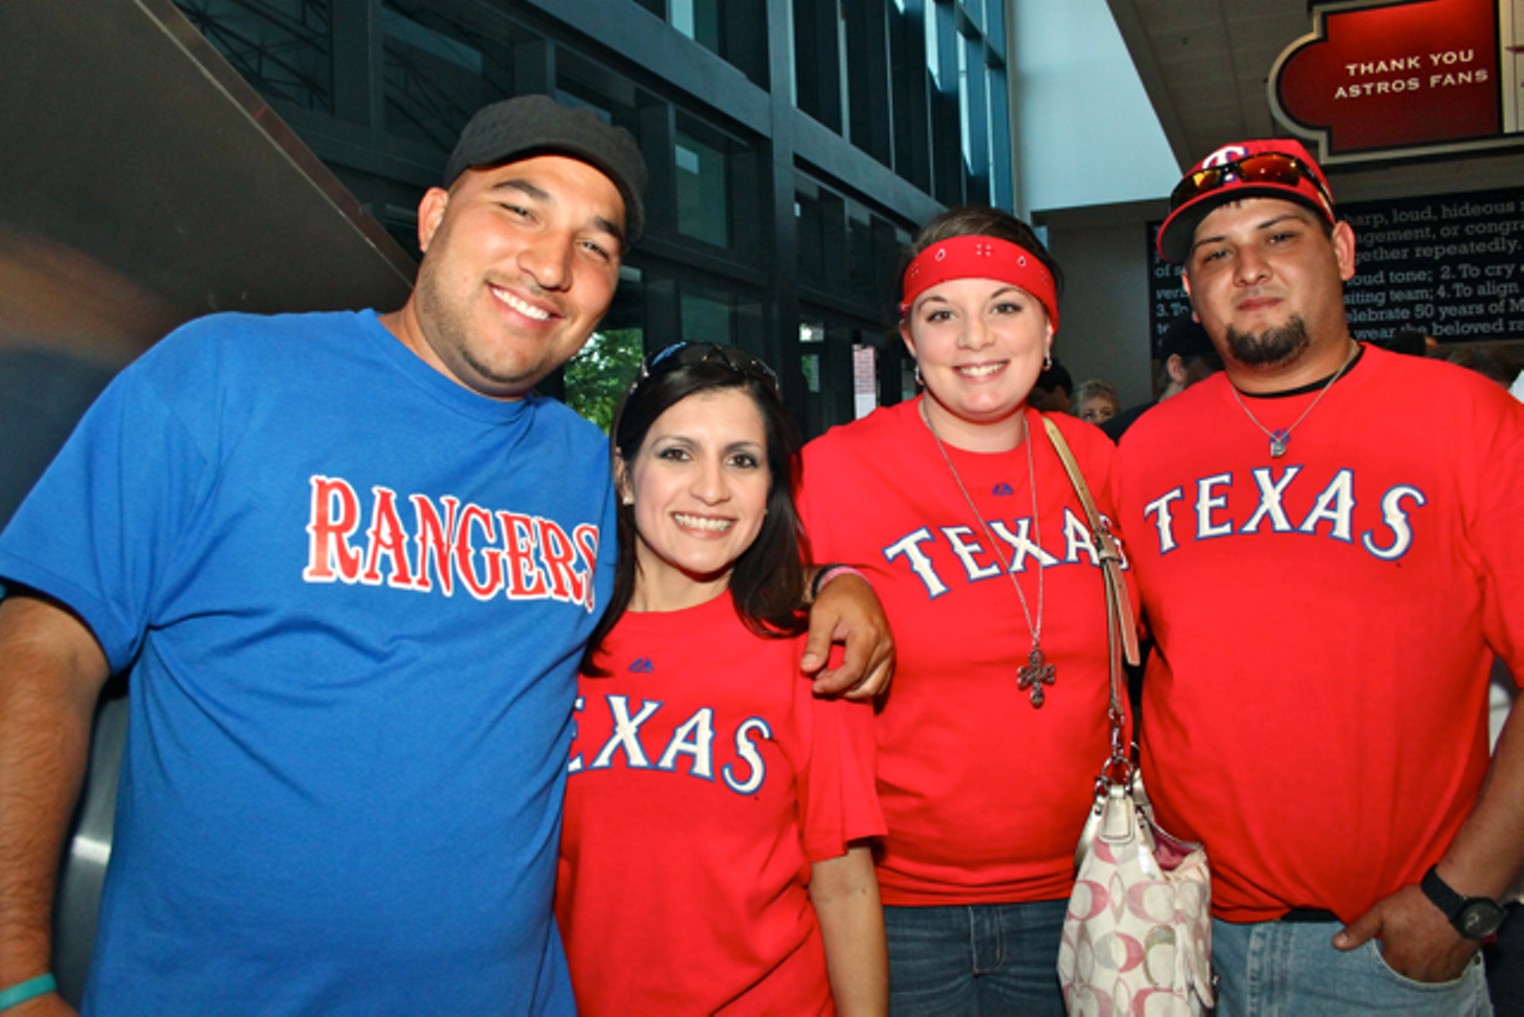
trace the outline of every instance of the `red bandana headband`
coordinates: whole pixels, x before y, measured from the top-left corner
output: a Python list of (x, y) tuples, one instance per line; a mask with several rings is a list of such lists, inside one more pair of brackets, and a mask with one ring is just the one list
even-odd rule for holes
[(950, 280), (966, 278), (984, 278), (1017, 285), (1043, 304), (1055, 333), (1058, 327), (1057, 296), (1053, 276), (1035, 255), (1018, 245), (1006, 240), (984, 235), (962, 235), (938, 242), (921, 251), (912, 261), (904, 273), (900, 314), (906, 315), (917, 297), (928, 289)]

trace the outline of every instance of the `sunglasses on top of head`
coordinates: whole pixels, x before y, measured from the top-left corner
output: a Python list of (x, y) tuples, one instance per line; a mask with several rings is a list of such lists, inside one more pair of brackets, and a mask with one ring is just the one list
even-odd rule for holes
[(667, 346), (651, 356), (642, 364), (641, 371), (631, 387), (632, 392), (647, 380), (682, 367), (716, 363), (743, 377), (761, 382), (776, 395), (780, 394), (779, 382), (776, 374), (770, 366), (752, 354), (737, 347), (715, 343), (680, 341)]
[(1303, 180), (1310, 182), (1330, 209), (1333, 204), (1331, 196), (1315, 171), (1306, 163), (1294, 156), (1284, 153), (1268, 152), (1251, 155), (1229, 162), (1196, 170), (1185, 177), (1170, 194), (1170, 206), (1172, 211), (1197, 198), (1233, 183), (1261, 183), (1276, 184), (1294, 188)]

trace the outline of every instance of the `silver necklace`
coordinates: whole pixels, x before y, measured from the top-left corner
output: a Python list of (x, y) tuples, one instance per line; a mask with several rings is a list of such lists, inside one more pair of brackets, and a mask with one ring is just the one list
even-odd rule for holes
[(1290, 426), (1272, 431), (1263, 425), (1245, 403), (1236, 387), (1230, 382), (1230, 390), (1238, 404), (1251, 421), (1269, 439), (1269, 451), (1272, 458), (1280, 458), (1285, 454), (1292, 433), (1311, 412), (1353, 362), (1359, 350), (1359, 345), (1351, 342), (1351, 349), (1343, 364), (1329, 379), (1315, 397)]
[[(1056, 668), (1046, 661), (1040, 645), (1044, 606), (1044, 570), (1041, 560), (1037, 561), (1037, 607), (1035, 621), (1025, 596), (1007, 558), (982, 517), (952, 461), (929, 416), (924, 395), (918, 410), (958, 488), (1016, 593), (1031, 639), (1031, 646), (1026, 663), (1018, 668), (1018, 688), (1028, 692), (1034, 708), (1040, 708), (1045, 702), (1044, 686), (1055, 684)], [(1028, 478), (1032, 501), (1032, 520), (1034, 540), (1038, 547), (1042, 547), (1032, 447), (1032, 435), (1023, 410)]]

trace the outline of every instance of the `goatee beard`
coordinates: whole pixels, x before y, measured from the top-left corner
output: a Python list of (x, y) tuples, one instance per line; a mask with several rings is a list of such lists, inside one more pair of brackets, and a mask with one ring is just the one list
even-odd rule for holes
[(1276, 366), (1292, 361), (1309, 347), (1310, 340), (1304, 320), (1299, 316), (1293, 316), (1282, 326), (1267, 329), (1258, 333), (1240, 331), (1230, 326), (1227, 331), (1227, 342), (1230, 354), (1237, 361), (1248, 366)]

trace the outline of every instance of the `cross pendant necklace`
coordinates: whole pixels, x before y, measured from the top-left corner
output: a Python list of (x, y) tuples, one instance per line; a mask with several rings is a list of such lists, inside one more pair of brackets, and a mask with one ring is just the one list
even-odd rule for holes
[(1023, 690), (1029, 690), (1033, 706), (1040, 708), (1046, 699), (1043, 686), (1054, 684), (1056, 671), (1054, 665), (1047, 662), (1040, 647), (1034, 643), (1028, 655), (1028, 662), (1018, 669), (1018, 687)]
[(1307, 417), (1353, 362), (1359, 352), (1359, 345), (1351, 340), (1349, 353), (1340, 368), (1332, 375), (1305, 409), (1289, 426), (1272, 430), (1264, 426), (1245, 403), (1236, 386), (1230, 383), (1230, 390), (1235, 400), (1249, 419), (1269, 439), (1269, 451), (1271, 458), (1278, 459), (1285, 455), (1293, 432)]
[[(1040, 646), (1044, 604), (1044, 574), (1041, 560), (1037, 564), (1037, 607), (1035, 621), (1017, 578), (964, 484), (930, 418), (923, 395), (919, 408), (920, 414), (960, 492), (979, 525), (992, 551), (1000, 563), (1016, 594), (1031, 637), (1031, 644), (1026, 663), (1019, 666), (1017, 672), (1018, 688), (1029, 693), (1030, 700), (1034, 708), (1042, 708), (1046, 698), (1044, 687), (1055, 685), (1056, 667), (1047, 662)], [(1041, 537), (1030, 426), (1024, 428), (1029, 489), (1032, 497), (1032, 520), (1034, 541), (1041, 547)]]

